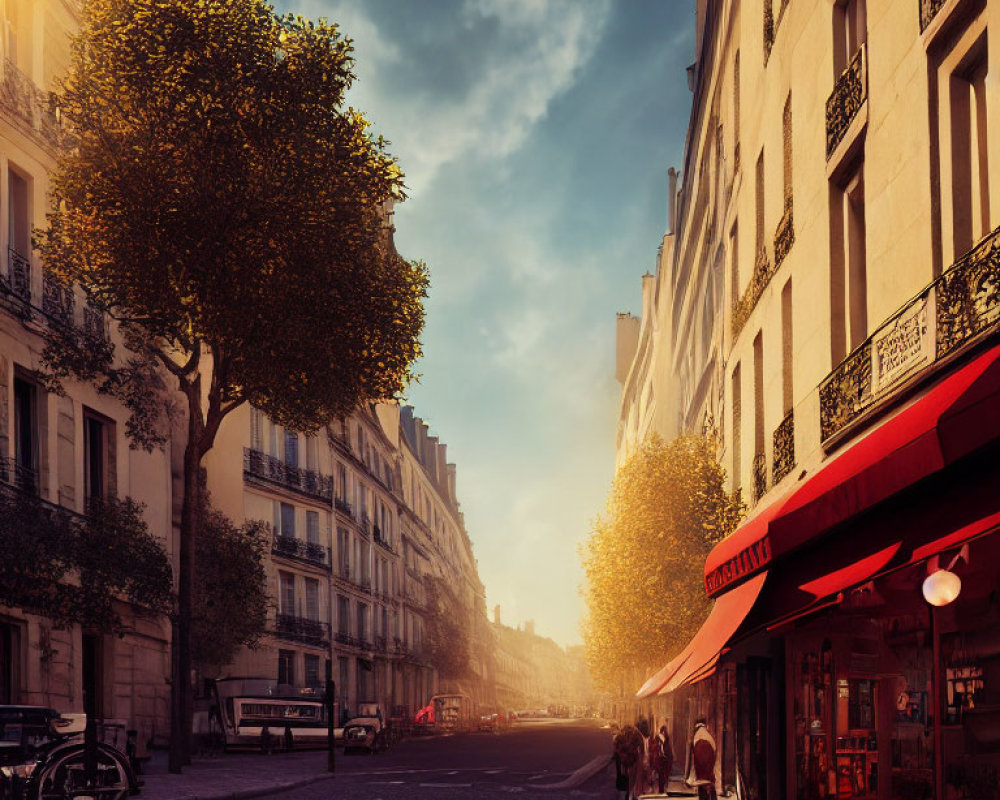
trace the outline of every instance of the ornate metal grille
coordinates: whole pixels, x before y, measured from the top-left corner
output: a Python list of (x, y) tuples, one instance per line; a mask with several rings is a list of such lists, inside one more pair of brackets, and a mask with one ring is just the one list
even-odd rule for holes
[(278, 614), (276, 618), (275, 633), (278, 637), (311, 645), (323, 647), (329, 647), (329, 624), (318, 621), (291, 615)]
[(791, 471), (795, 464), (794, 427), (794, 411), (789, 411), (773, 433), (772, 474), (773, 483), (777, 484)]
[(828, 160), (840, 143), (867, 96), (866, 53), (866, 46), (862, 45), (838, 79), (826, 105), (826, 154)]
[(328, 549), (318, 544), (304, 541), (291, 536), (285, 536), (275, 535), (272, 542), (272, 553), (308, 562), (329, 568), (330, 562)]
[(766, 250), (762, 249), (758, 254), (753, 273), (746, 291), (732, 309), (732, 321), (733, 337), (738, 336), (747, 321), (774, 273), (774, 268), (768, 260)]
[(13, 295), (26, 303), (30, 302), (31, 297), (30, 286), (30, 262), (28, 258), (13, 248), (8, 249), (8, 271), (10, 290)]
[(946, 0), (919, 0), (920, 27), (922, 32), (928, 27), (938, 12), (945, 4)]
[(985, 238), (964, 256), (949, 270), (940, 277), (937, 286), (936, 309), (937, 332), (936, 355), (940, 358), (992, 325), (1000, 318), (1000, 227), (989, 236)]
[(793, 222), (793, 213), (791, 203), (788, 201), (786, 210), (779, 222), (775, 235), (774, 242), (774, 247), (775, 269), (779, 267), (787, 255), (795, 241)]
[(47, 275), (43, 281), (42, 311), (53, 321), (64, 324), (72, 324), (74, 315), (74, 296), (71, 288), (64, 285)]
[(9, 59), (3, 59), (3, 74), (0, 80), (0, 105), (20, 128), (49, 150), (56, 150), (64, 144), (66, 133), (52, 94), (40, 91), (31, 79)]
[(244, 474), (289, 488), (311, 497), (317, 498), (330, 502), (333, 498), (333, 478), (321, 475), (311, 470), (288, 465), (283, 461), (262, 452), (244, 447)]
[(764, 452), (757, 452), (754, 457), (752, 466), (753, 490), (753, 496), (754, 502), (759, 501), (767, 491), (767, 464)]
[(84, 333), (88, 338), (98, 340), (104, 340), (108, 337), (104, 314), (97, 308), (89, 304), (84, 307), (83, 324)]

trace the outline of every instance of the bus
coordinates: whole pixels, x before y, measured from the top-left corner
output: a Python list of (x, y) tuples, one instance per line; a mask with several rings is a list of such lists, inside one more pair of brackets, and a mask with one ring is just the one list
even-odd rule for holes
[(224, 678), (214, 681), (212, 707), (207, 715), (209, 732), (221, 738), (220, 744), (225, 748), (252, 747), (258, 748), (264, 745), (263, 731), (266, 727), (275, 750), (286, 747), (289, 735), (292, 747), (323, 747), (327, 741), (327, 711), (321, 696), (278, 685), (273, 679), (257, 678)]

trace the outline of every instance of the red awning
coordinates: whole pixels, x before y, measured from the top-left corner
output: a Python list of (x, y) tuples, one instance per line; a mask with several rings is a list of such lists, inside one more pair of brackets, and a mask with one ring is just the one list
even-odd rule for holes
[(705, 563), (706, 592), (712, 596), (761, 569), (778, 556), (790, 552), (833, 527), (870, 508), (990, 442), (1000, 438), (1000, 345), (995, 345), (961, 367), (954, 370), (908, 406), (841, 453), (791, 493), (771, 504), (713, 549)]
[(813, 595), (817, 599), (829, 596), (866, 581), (886, 567), (902, 546), (902, 542), (898, 542), (893, 545), (842, 568), (799, 586), (800, 589)]
[(767, 576), (766, 571), (756, 575), (717, 598), (708, 617), (685, 649), (678, 658), (683, 657), (683, 662), (666, 684), (659, 689), (660, 694), (667, 693), (707, 675), (756, 602)]
[(914, 549), (909, 563), (918, 563), (942, 552), (957, 547), (982, 536), (995, 531), (1000, 525), (1000, 513), (995, 513), (960, 528), (942, 537)]
[(690, 654), (690, 650), (684, 650), (647, 680), (637, 692), (635, 697), (642, 699), (657, 693), (684, 664)]

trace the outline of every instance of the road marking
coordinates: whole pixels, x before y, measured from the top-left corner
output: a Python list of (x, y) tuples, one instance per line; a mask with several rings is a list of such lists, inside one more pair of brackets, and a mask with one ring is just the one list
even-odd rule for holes
[(500, 774), (504, 772), (506, 770), (500, 769), (494, 769), (492, 770), (487, 770), (486, 769), (485, 774), (492, 775)]
[(524, 791), (524, 788), (519, 786), (499, 786), (500, 790), (505, 792), (512, 793), (519, 793)]

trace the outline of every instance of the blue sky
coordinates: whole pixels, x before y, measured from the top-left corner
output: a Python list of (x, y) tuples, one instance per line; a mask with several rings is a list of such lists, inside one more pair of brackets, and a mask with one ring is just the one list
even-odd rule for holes
[(278, 9), (333, 20), (354, 40), (358, 81), (348, 97), (388, 140), (407, 177), (409, 199), (396, 209), (396, 246), (405, 257), (425, 260), (432, 274), (420, 380), (407, 397), (449, 449), (449, 458), (458, 465), (458, 492), (491, 608), (499, 602), (507, 625), (535, 619), (537, 632), (565, 645), (579, 643), (583, 608), (579, 548), (604, 505), (612, 477), (619, 388), (614, 379), (615, 312), (638, 309), (640, 275), (654, 270), (656, 250), (665, 227), (668, 166), (679, 166), (690, 106), (685, 69), (694, 57), (694, 0), (279, 0)]

